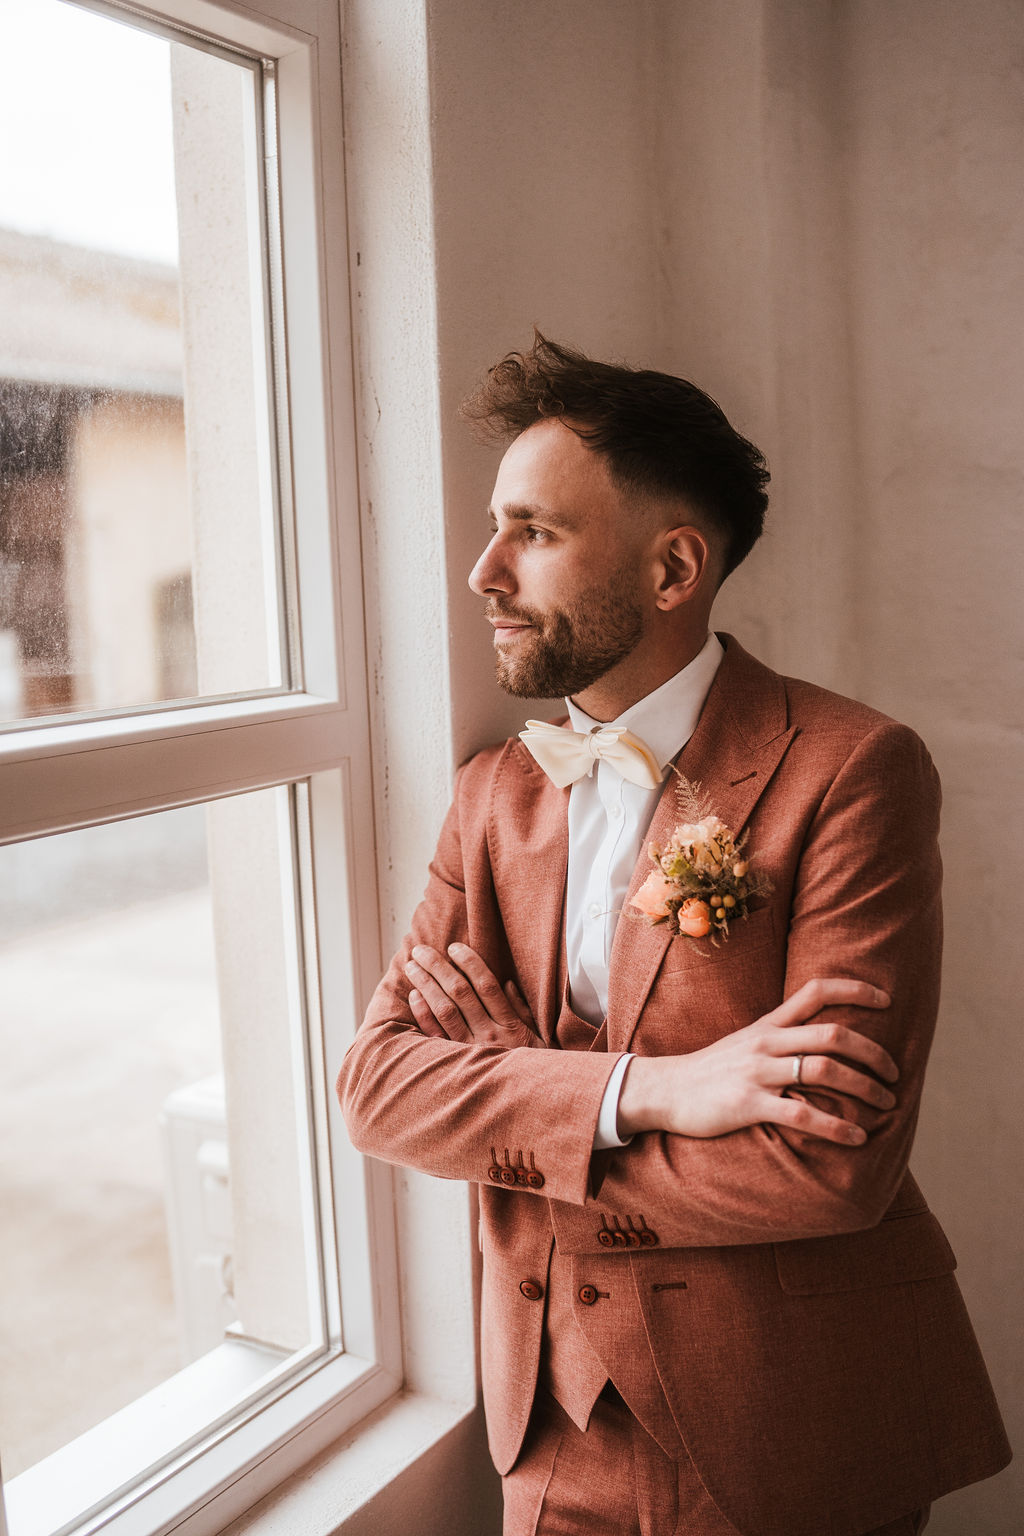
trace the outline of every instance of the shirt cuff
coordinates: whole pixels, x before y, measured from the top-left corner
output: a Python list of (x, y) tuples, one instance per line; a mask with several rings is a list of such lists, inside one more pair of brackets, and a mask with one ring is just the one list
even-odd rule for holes
[(600, 1108), (593, 1144), (593, 1152), (628, 1145), (633, 1138), (629, 1136), (624, 1139), (619, 1137), (617, 1127), (617, 1116), (623, 1078), (629, 1063), (633, 1058), (633, 1053), (626, 1053), (617, 1062), (608, 1080)]

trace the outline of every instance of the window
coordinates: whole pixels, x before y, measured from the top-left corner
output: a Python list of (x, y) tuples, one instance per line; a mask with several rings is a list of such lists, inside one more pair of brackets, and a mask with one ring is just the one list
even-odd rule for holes
[(0, 1305), (9, 1320), (0, 1441), (9, 1536), (78, 1531), (219, 1530), (274, 1482), (395, 1391), (400, 1373), (389, 1177), (353, 1155), (330, 1112), (332, 1075), (379, 969), (345, 273), (324, 262), (325, 225), (340, 252), (341, 184), (319, 181), (321, 142), (341, 142), (337, 80), (316, 68), (318, 46), (338, 53), (336, 8), (319, 0), (234, 10), (199, 0), (165, 0), (158, 16), (119, 4), (9, 0), (0, 17), (25, 84), (23, 133), (42, 157), (20, 188), (6, 156), (0, 195), (0, 976), (6, 996), (7, 1132), (0, 1144), (11, 1199)]

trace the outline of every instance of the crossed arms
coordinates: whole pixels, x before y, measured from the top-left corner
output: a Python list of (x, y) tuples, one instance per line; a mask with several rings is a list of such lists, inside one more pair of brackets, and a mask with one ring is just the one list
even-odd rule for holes
[[(362, 1150), (444, 1176), (484, 1181), (492, 1146), (543, 1148), (544, 1195), (569, 1206), (645, 1212), (666, 1245), (718, 1245), (814, 1236), (872, 1226), (883, 1216), (905, 1171), (937, 1000), (939, 949), (938, 788), (928, 756), (911, 732), (885, 721), (855, 744), (821, 792), (815, 811), (793, 850), (783, 1004), (740, 1028), (728, 1025), (715, 1045), (686, 1055), (638, 1056), (629, 1066), (620, 1103), (620, 1131), (638, 1133), (625, 1149), (592, 1155), (594, 1125), (615, 1055), (520, 1048), (540, 1043), (530, 1027), (528, 1000), (497, 985), (514, 967), (503, 942), (496, 898), (482, 867), (487, 841), (476, 806), (486, 803), (486, 760), (467, 765), (410, 935), (380, 986), (338, 1081), (352, 1139)], [(783, 1094), (797, 1053), (803, 1054), (803, 1088)], [(578, 1251), (585, 1251), (593, 1220), (579, 1226)], [(897, 1102), (889, 1092), (898, 1066)]]

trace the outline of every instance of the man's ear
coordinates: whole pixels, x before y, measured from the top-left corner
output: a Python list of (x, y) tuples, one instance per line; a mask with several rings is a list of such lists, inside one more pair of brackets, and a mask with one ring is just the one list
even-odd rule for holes
[(694, 525), (682, 525), (664, 530), (659, 540), (656, 603), (661, 610), (669, 611), (694, 600), (698, 594), (712, 595), (717, 584), (715, 578), (716, 557), (705, 534)]

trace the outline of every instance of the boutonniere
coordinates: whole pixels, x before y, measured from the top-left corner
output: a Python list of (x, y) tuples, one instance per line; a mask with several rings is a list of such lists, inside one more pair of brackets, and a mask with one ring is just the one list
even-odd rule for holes
[(751, 899), (768, 895), (773, 887), (768, 877), (752, 867), (752, 856), (746, 851), (747, 833), (736, 839), (729, 827), (714, 814), (699, 788), (677, 772), (676, 794), (681, 819), (666, 845), (648, 844), (648, 854), (655, 867), (629, 903), (654, 925), (667, 925), (672, 933), (695, 940), (709, 937), (712, 946), (727, 938), (732, 921), (746, 918)]

